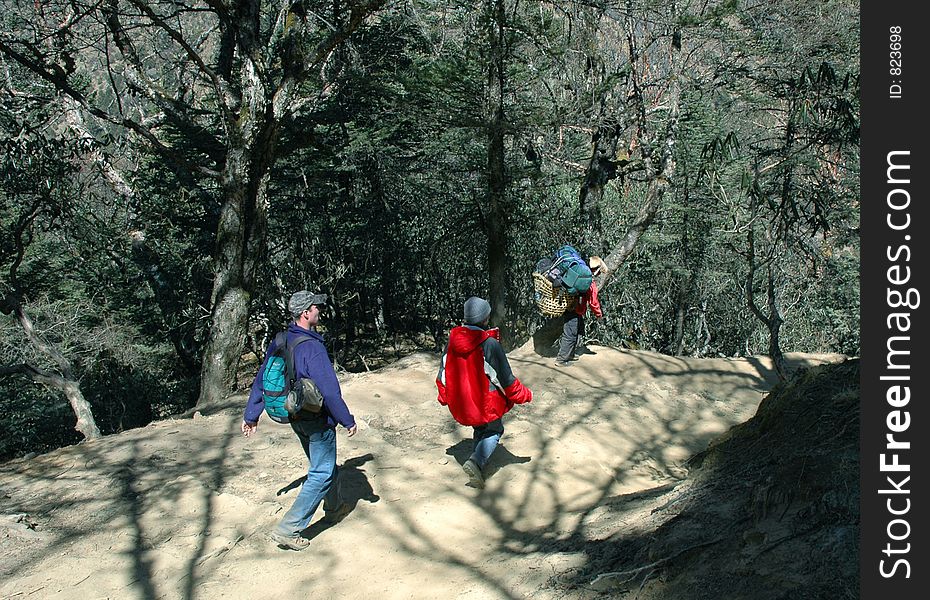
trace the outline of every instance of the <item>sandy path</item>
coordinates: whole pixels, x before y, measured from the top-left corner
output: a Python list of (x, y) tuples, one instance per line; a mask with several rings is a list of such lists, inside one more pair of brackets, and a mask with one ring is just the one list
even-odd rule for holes
[[(612, 518), (611, 502), (619, 496), (672, 483), (684, 476), (683, 462), (730, 426), (750, 418), (772, 381), (767, 360), (687, 359), (594, 347), (569, 369), (559, 370), (524, 347), (509, 355), (516, 374), (534, 390), (535, 400), (505, 416), (506, 431), (484, 490), (468, 488), (460, 466), (471, 450), (470, 429), (457, 426), (435, 399), (435, 357), (417, 354), (381, 371), (344, 377), (343, 392), (360, 425), (359, 436), (338, 438), (344, 495), (355, 509), (334, 527), (314, 522), (312, 549), (298, 553), (277, 549), (263, 537), (296, 494), (306, 461), (289, 428), (263, 420), (258, 436), (246, 441), (237, 430), (244, 397), (230, 398), (230, 408), (208, 417), (166, 421), (0, 468), (0, 598), (114, 598), (280, 598), (295, 594), (348, 599), (476, 599), (565, 597), (565, 588), (550, 592), (553, 581), (563, 581), (595, 555), (607, 534), (638, 525)], [(796, 364), (821, 362), (838, 356), (790, 356)]]

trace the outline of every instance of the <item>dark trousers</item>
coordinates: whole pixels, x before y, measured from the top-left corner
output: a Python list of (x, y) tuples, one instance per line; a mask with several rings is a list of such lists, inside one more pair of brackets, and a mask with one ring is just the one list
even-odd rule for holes
[(580, 336), (584, 333), (584, 318), (573, 310), (563, 314), (563, 328), (558, 350), (557, 360), (562, 361), (567, 361), (573, 358), (577, 347)]

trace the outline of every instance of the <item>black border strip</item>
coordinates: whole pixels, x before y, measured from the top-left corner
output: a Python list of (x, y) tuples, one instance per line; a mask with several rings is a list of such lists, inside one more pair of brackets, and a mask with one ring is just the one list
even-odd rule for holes
[(928, 423), (927, 399), (929, 368), (925, 301), (930, 303), (930, 289), (926, 285), (930, 264), (927, 260), (926, 239), (930, 233), (927, 186), (930, 172), (927, 168), (927, 123), (930, 118), (930, 100), (923, 90), (930, 56), (928, 22), (920, 18), (917, 0), (906, 2), (867, 0), (861, 2), (861, 364), (860, 494), (861, 522), (860, 553), (860, 594), (865, 599), (909, 600), (926, 597), (928, 574), (926, 513), (928, 509), (926, 472)]

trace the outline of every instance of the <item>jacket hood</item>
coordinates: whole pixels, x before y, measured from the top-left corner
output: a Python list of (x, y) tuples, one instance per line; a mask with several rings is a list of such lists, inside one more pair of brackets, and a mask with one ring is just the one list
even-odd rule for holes
[(499, 340), (500, 333), (498, 328), (486, 330), (467, 326), (460, 326), (451, 330), (450, 334), (449, 345), (450, 351), (458, 355), (466, 355), (478, 348), (485, 340), (492, 337)]

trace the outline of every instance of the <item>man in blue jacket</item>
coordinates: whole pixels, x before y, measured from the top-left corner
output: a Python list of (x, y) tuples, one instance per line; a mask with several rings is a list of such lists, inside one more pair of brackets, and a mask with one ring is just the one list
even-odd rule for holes
[[(339, 384), (321, 335), (313, 329), (320, 323), (320, 311), (327, 301), (327, 294), (315, 294), (305, 290), (292, 294), (287, 307), (295, 320), (288, 325), (287, 336), (289, 344), (299, 337), (311, 338), (296, 346), (293, 354), (296, 377), (310, 378), (315, 382), (323, 397), (323, 410), (315, 417), (304, 417), (290, 422), (310, 463), (307, 478), (293, 504), (271, 534), (271, 538), (279, 547), (301, 551), (311, 542), (300, 534), (309, 524), (315, 511), (322, 501), (326, 520), (333, 522), (340, 520), (352, 508), (338, 497), (338, 469), (336, 463), (336, 424), (346, 427), (349, 438), (357, 432), (356, 422), (343, 399)], [(268, 358), (275, 349), (273, 341), (253, 383), (241, 426), (242, 432), (247, 438), (256, 432), (259, 418), (264, 410), (261, 376)]]

